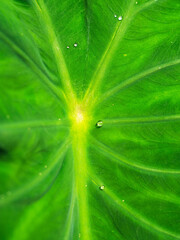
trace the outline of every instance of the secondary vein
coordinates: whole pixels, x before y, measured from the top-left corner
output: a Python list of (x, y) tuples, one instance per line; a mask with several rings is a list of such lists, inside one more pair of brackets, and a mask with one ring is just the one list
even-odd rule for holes
[[(135, 0), (132, 0), (127, 11), (124, 16), (123, 19), (122, 24), (120, 20), (116, 26), (113, 34), (107, 47), (104, 52), (103, 56), (102, 56), (100, 61), (91, 80), (88, 88), (85, 94), (84, 99), (84, 100), (88, 106), (91, 101), (91, 106), (96, 104), (97, 99), (99, 96), (97, 98), (97, 90), (100, 86), (102, 82), (102, 80), (112, 59), (117, 48), (120, 42), (122, 41), (125, 34), (130, 24), (137, 13), (157, 2), (154, 0), (144, 4), (140, 7), (137, 8), (136, 3), (135, 5)], [(136, 5), (136, 10), (135, 8)]]
[(113, 125), (130, 124), (135, 123), (150, 123), (161, 122), (176, 121), (180, 120), (180, 115), (176, 114), (178, 115), (168, 115), (156, 116), (140, 117), (125, 118), (115, 119), (105, 119), (103, 120), (104, 124)]
[(64, 127), (68, 126), (68, 124), (66, 124), (64, 120), (58, 119), (60, 120), (37, 120), (27, 121), (13, 122), (9, 122), (1, 123), (0, 125), (0, 129), (1, 133), (2, 131), (22, 129), (26, 128), (30, 129), (28, 128), (46, 127), (55, 127), (59, 126)]
[(141, 225), (145, 228), (150, 231), (152, 231), (159, 235), (160, 234), (164, 234), (162, 235), (173, 237), (173, 239), (180, 239), (180, 235), (176, 235), (176, 233), (168, 231), (168, 230), (156, 224), (155, 224), (151, 221), (150, 221), (138, 212), (133, 209), (129, 206), (120, 199), (107, 187), (106, 186), (105, 192), (110, 198), (112, 200), (117, 204), (121, 211), (124, 211), (125, 214), (129, 216), (129, 218), (133, 218), (137, 223)]
[(101, 83), (106, 71), (109, 64), (111, 60), (118, 45), (122, 40), (127, 29), (133, 17), (133, 15), (132, 10), (135, 3), (135, 1), (133, 0), (130, 4), (126, 14), (124, 17), (123, 22), (119, 21), (116, 26), (114, 32), (106, 49), (99, 63), (91, 80), (89, 87), (86, 92), (84, 98), (84, 99), (88, 105), (93, 99), (96, 99), (96, 92)]
[(25, 53), (27, 52), (25, 52), (7, 36), (1, 32), (0, 31), (0, 36), (3, 41), (10, 46), (13, 51), (19, 56), (21, 56), (26, 64), (38, 77), (38, 78), (45, 87), (58, 99), (58, 102), (61, 98), (63, 99), (64, 94), (62, 90), (53, 84), (49, 77), (45, 71), (46, 70), (42, 69), (38, 66), (37, 65), (32, 58)]
[(44, 2), (44, 0), (39, 0), (39, 5), (37, 1), (38, 0), (33, 0), (34, 5), (37, 13), (42, 24), (45, 27), (46, 31), (47, 37), (51, 45), (53, 53), (55, 58), (55, 62), (57, 67), (60, 78), (60, 81), (61, 79), (65, 94), (65, 98), (66, 102), (68, 101), (67, 99), (71, 98), (72, 101), (75, 101), (75, 96), (71, 83), (71, 81), (67, 66), (61, 49), (60, 43), (56, 35), (55, 31), (53, 27), (52, 21), (49, 14), (46, 6)]
[(143, 79), (147, 76), (161, 70), (171, 66), (176, 65), (180, 63), (180, 59), (177, 59), (163, 64), (161, 64), (152, 68), (148, 69), (143, 72), (136, 75), (127, 79), (119, 84), (102, 95), (98, 102), (99, 103), (105, 100), (109, 97), (113, 95), (123, 89), (138, 81)]
[[(59, 162), (67, 150), (70, 144), (70, 138), (68, 137), (65, 141), (60, 147), (55, 154), (53, 160), (49, 162), (51, 163), (47, 169), (42, 176), (38, 177), (40, 176), (35, 177), (32, 181), (25, 183), (22, 188), (15, 189), (10, 196), (7, 197), (3, 199), (0, 199), (0, 206), (4, 205), (19, 199), (21, 196), (30, 191), (34, 188), (46, 178)], [(59, 168), (61, 168), (63, 161), (62, 161)]]
[(103, 153), (105, 155), (110, 156), (112, 160), (116, 161), (118, 164), (127, 166), (128, 167), (137, 170), (141, 172), (143, 171), (154, 174), (180, 174), (180, 170), (173, 170), (156, 168), (148, 167), (141, 165), (133, 163), (133, 161), (129, 161), (127, 158), (112, 150), (108, 147), (102, 143), (97, 140), (96, 140), (92, 137), (91, 137), (93, 144), (94, 142), (93, 147), (95, 148), (99, 151)]

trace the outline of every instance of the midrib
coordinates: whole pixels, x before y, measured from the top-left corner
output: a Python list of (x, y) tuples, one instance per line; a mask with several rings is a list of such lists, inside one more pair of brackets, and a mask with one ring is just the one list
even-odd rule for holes
[[(87, 192), (87, 188), (85, 187), (87, 180), (87, 135), (88, 129), (86, 120), (83, 124), (75, 122), (77, 121), (73, 117), (73, 112), (75, 111), (78, 101), (75, 94), (71, 84), (71, 80), (69, 74), (61, 48), (57, 38), (49, 15), (46, 7), (43, 0), (38, 1), (34, 0), (35, 6), (42, 23), (46, 26), (47, 37), (48, 37), (50, 44), (51, 44), (59, 74), (63, 85), (63, 89), (65, 93), (65, 97), (69, 113), (69, 118), (72, 119), (71, 133), (73, 156), (74, 180), (73, 189), (72, 189), (74, 196), (72, 197), (77, 199), (79, 211), (79, 226), (81, 239), (86, 240), (90, 240), (90, 230), (88, 214)], [(70, 219), (72, 217), (74, 208), (71, 205), (70, 214)], [(66, 232), (65, 239), (69, 237), (69, 233)], [(69, 224), (67, 227), (68, 232), (70, 228)], [(71, 219), (69, 223), (70, 225)]]
[(81, 239), (86, 240), (91, 240), (89, 228), (90, 229), (89, 221), (88, 206), (88, 200), (86, 184), (87, 184), (87, 130), (86, 128), (84, 129), (79, 126), (81, 128), (75, 127), (74, 129), (72, 126), (72, 144), (74, 159), (75, 182), (75, 189), (78, 203), (79, 213), (79, 226)]
[[(75, 184), (74, 188), (76, 195), (78, 203), (79, 213), (79, 222), (81, 238), (83, 240), (92, 240), (90, 233), (90, 229), (88, 207), (88, 198), (86, 185), (87, 183), (87, 139), (88, 129), (86, 121), (83, 125), (72, 124), (71, 135), (72, 141), (72, 145), (74, 160), (73, 164), (75, 180)], [(94, 101), (96, 101), (96, 95), (97, 91), (102, 83), (102, 81), (109, 65), (119, 44), (122, 40), (131, 21), (134, 16), (132, 9), (134, 8), (135, 0), (132, 0), (128, 9), (122, 21), (117, 23), (115, 30), (107, 47), (103, 55), (90, 83), (84, 98), (82, 102), (85, 102), (86, 109), (94, 105)], [(38, 14), (43, 24), (46, 28), (47, 37), (49, 41), (52, 46), (52, 48), (60, 79), (62, 81), (63, 89), (65, 93), (65, 98), (71, 115), (77, 103), (76, 96), (72, 87), (71, 80), (62, 51), (61, 47), (54, 30), (52, 22), (45, 4), (43, 0), (39, 0), (39, 5), (36, 0), (33, 0), (35, 4)], [(73, 214), (73, 207), (70, 211), (70, 214)]]

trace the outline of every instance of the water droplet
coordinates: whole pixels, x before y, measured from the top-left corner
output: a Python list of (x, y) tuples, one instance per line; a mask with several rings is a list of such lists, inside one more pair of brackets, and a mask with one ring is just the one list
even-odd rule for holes
[(103, 126), (103, 122), (104, 121), (100, 120), (96, 123), (96, 127), (99, 128), (101, 128)]
[(138, 4), (138, 2), (135, 3)]
[(79, 45), (76, 43), (75, 42), (74, 47), (77, 47)]
[(120, 22), (122, 20), (122, 16), (119, 16), (118, 19)]
[(62, 119), (59, 118), (58, 120), (60, 121)]
[(125, 200), (122, 200), (123, 203)]
[(117, 16), (118, 15), (114, 15), (115, 19)]
[(68, 49), (71, 47), (67, 46), (67, 50)]
[(44, 168), (47, 168), (47, 165), (45, 165)]
[(99, 188), (100, 190), (104, 190), (105, 186), (103, 185), (102, 184)]
[(39, 176), (43, 175), (41, 174), (43, 173), (39, 172)]

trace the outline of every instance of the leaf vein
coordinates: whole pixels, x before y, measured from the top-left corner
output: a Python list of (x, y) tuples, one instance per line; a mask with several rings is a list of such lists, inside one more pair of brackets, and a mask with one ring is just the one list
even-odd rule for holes
[(142, 80), (149, 75), (153, 74), (154, 73), (162, 70), (171, 66), (172, 66), (176, 65), (180, 63), (180, 59), (177, 59), (170, 62), (162, 64), (152, 68), (148, 69), (145, 71), (127, 79), (119, 84), (102, 95), (99, 99), (98, 103), (102, 102), (114, 94), (122, 90), (127, 87), (128, 87), (134, 83), (140, 80)]

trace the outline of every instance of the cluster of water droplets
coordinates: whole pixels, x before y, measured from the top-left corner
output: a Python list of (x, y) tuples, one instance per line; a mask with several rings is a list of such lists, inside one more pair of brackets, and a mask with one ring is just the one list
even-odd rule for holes
[[(40, 172), (38, 174), (39, 176), (43, 176), (41, 175), (44, 173)], [(46, 170), (48, 166), (46, 165), (44, 167)]]
[(122, 21), (123, 17), (121, 16), (118, 17), (115, 13), (114, 17), (117, 18), (118, 18), (119, 21)]
[[(104, 121), (100, 120), (96, 123), (96, 128), (101, 128), (103, 126), (103, 122)], [(98, 187), (100, 188), (99, 189), (102, 191), (106, 188), (104, 187), (106, 186), (102, 185)]]
[[(77, 48), (79, 46), (77, 45), (79, 44), (75, 43), (73, 44), (74, 48)], [(69, 49), (71, 47), (69, 45), (65, 48)]]

